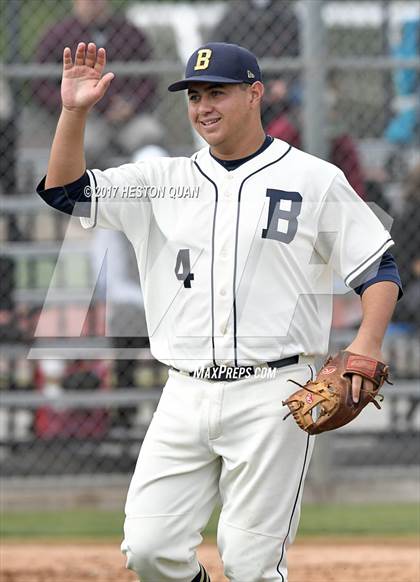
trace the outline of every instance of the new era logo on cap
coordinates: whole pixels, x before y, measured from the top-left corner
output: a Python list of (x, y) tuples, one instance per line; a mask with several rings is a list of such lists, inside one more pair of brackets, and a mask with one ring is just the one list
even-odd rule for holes
[(168, 90), (172, 92), (187, 89), (190, 82), (207, 82), (225, 84), (246, 83), (251, 84), (262, 79), (260, 69), (255, 55), (243, 47), (234, 44), (222, 43), (210, 43), (199, 48), (190, 57), (187, 64), (184, 79), (169, 85)]

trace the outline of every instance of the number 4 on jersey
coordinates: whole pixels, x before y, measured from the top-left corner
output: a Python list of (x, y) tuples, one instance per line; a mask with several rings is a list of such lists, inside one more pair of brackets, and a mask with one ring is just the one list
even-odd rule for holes
[(175, 274), (178, 280), (183, 281), (184, 287), (187, 288), (191, 288), (191, 281), (194, 280), (194, 275), (191, 271), (190, 256), (190, 249), (180, 249), (178, 253), (176, 263), (175, 270)]

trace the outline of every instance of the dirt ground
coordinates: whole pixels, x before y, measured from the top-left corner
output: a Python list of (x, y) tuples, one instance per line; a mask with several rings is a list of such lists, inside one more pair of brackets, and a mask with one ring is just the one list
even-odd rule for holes
[[(420, 551), (418, 543), (414, 541), (393, 540), (355, 541), (342, 541), (335, 543), (330, 540), (318, 540), (313, 541), (299, 540), (288, 552), (289, 570), (289, 582), (381, 582), (388, 579), (397, 582), (420, 582)], [(0, 550), (0, 582), (133, 582), (137, 580), (136, 576), (124, 569), (124, 561), (117, 544), (103, 543), (15, 543), (2, 543)], [(207, 568), (213, 582), (228, 582), (223, 575), (221, 562), (215, 546), (210, 544), (203, 544), (199, 550), (199, 559)]]

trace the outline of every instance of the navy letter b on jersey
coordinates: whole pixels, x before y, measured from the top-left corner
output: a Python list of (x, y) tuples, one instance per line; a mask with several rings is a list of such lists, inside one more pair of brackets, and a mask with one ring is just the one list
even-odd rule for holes
[(301, 210), (302, 196), (297, 192), (290, 192), (273, 189), (267, 189), (266, 196), (270, 198), (268, 216), (268, 227), (262, 230), (262, 238), (267, 238), (276, 240), (287, 244), (291, 242), (296, 235), (298, 223), (297, 218)]

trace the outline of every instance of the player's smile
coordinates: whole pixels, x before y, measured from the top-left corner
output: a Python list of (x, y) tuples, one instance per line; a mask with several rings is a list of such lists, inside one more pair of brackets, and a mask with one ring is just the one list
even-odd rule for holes
[(200, 120), (198, 125), (200, 126), (197, 129), (202, 137), (209, 143), (209, 138), (210, 140), (212, 135), (213, 137), (218, 134), (221, 127), (221, 117), (207, 120)]
[(207, 128), (213, 126), (218, 123), (221, 119), (221, 117), (217, 117), (209, 119), (201, 120), (200, 121), (199, 123), (203, 126)]

